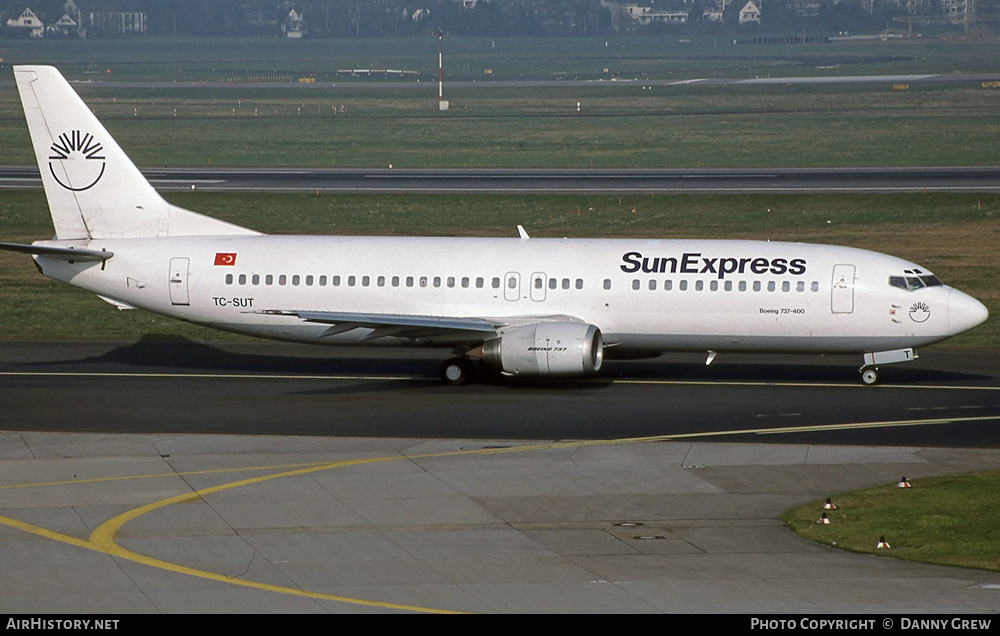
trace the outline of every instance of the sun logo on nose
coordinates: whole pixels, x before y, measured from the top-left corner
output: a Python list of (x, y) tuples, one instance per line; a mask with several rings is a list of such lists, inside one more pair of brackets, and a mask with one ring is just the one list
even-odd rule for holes
[(103, 154), (103, 146), (89, 133), (82, 133), (78, 129), (67, 133), (62, 133), (50, 147), (49, 166), (53, 178), (64, 188), (75, 192), (87, 190), (95, 185), (104, 174), (106, 158)]
[(909, 308), (909, 318), (915, 322), (920, 323), (926, 322), (930, 316), (930, 307), (923, 302), (916, 302)]

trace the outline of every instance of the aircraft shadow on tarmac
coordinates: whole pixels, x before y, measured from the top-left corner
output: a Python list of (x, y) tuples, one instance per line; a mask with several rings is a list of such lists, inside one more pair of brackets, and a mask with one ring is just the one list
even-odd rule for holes
[[(377, 387), (361, 385), (330, 387), (335, 392), (405, 389), (437, 382), (439, 366), (448, 354), (446, 350), (395, 350), (391, 356), (373, 350), (335, 348), (301, 347), (302, 354), (237, 352), (181, 338), (152, 335), (134, 343), (122, 344), (100, 355), (80, 359), (29, 363), (24, 366), (66, 366), (100, 368), (102, 372), (127, 372), (127, 368), (141, 367), (157, 372), (258, 374), (262, 375), (357, 376), (361, 379), (387, 378)], [(578, 379), (512, 378), (493, 373), (480, 373), (479, 384), (524, 389), (547, 390), (575, 390), (598, 389), (620, 380), (739, 383), (756, 382), (802, 384), (830, 383), (859, 384), (857, 360), (850, 356), (793, 356), (733, 355), (710, 366), (704, 366), (704, 358), (696, 354), (668, 354), (655, 359), (636, 361), (607, 361), (599, 375)], [(904, 364), (883, 367), (883, 382), (893, 384), (950, 384), (976, 382), (991, 379), (983, 375)], [(275, 351), (289, 351), (290, 345), (280, 345)]]

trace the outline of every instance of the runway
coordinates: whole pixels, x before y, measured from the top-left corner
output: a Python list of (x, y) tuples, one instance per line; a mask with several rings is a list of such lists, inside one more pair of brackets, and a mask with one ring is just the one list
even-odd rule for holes
[(801, 541), (784, 529), (777, 515), (798, 504), (906, 476), (916, 488), (924, 476), (1000, 467), (1000, 364), (992, 353), (928, 352), (905, 369), (887, 370), (885, 386), (861, 387), (849, 360), (750, 357), (707, 368), (688, 358), (609, 364), (615, 370), (595, 381), (442, 387), (436, 382), (438, 356), (419, 350), (388, 353), (269, 344), (3, 342), (0, 356), (0, 560), (9, 574), (0, 580), (0, 613), (333, 613), (390, 612), (560, 613), (617, 612), (880, 614), (993, 612), (1000, 600), (1000, 574), (918, 565), (841, 552)]
[[(651, 193), (744, 193), (845, 192), (866, 193), (909, 192), (1000, 192), (1000, 166), (979, 167), (819, 168), (706, 169), (425, 169), (275, 169), (253, 168), (147, 168), (142, 172), (158, 190), (247, 191), (273, 192), (508, 193), (602, 193), (606, 194)], [(36, 167), (0, 166), (0, 189), (37, 189), (42, 187)]]
[[(439, 385), (438, 368), (448, 351), (314, 347), (280, 344), (205, 345), (186, 341), (174, 343), (5, 343), (0, 351), (1, 402), (0, 429), (9, 430), (188, 433), (512, 439), (598, 439), (657, 436), (712, 437), (754, 442), (764, 433), (775, 442), (948, 445), (961, 438), (962, 446), (1000, 448), (1000, 364), (991, 353), (928, 352), (912, 364), (884, 366), (884, 386), (861, 386), (854, 357), (722, 356), (709, 368), (698, 355), (675, 355), (647, 361), (610, 361), (600, 376), (556, 381), (500, 381), (455, 388)], [(909, 420), (913, 426), (878, 426)]]

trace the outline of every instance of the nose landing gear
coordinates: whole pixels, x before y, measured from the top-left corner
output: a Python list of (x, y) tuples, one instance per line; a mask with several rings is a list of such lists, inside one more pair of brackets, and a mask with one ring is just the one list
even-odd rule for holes
[(869, 386), (878, 384), (881, 379), (881, 374), (877, 366), (865, 366), (860, 369), (862, 383)]

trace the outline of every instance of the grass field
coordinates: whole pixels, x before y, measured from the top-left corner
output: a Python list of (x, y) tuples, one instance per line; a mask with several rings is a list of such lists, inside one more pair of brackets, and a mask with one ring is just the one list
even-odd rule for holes
[[(1000, 165), (1000, 89), (974, 81), (896, 87), (894, 80), (858, 85), (728, 86), (632, 84), (613, 80), (827, 76), (872, 74), (996, 72), (1000, 43), (878, 42), (805, 46), (737, 46), (706, 37), (683, 43), (677, 38), (489, 40), (456, 38), (448, 41), (447, 79), (466, 83), (445, 88), (451, 110), (437, 111), (436, 40), (425, 39), (361, 41), (201, 40), (125, 40), (117, 42), (0, 42), (3, 63), (54, 62), (78, 85), (83, 97), (140, 165), (375, 167), (709, 167), (921, 165)], [(33, 162), (16, 90), (0, 90), (0, 154), (7, 165)], [(336, 68), (412, 68), (420, 78), (386, 82), (338, 76)], [(504, 81), (526, 79), (595, 79), (588, 84), (509, 85)], [(278, 80), (266, 85), (248, 80), (264, 77)], [(299, 84), (299, 77), (315, 77), (315, 84)], [(114, 74), (90, 73), (109, 67)]]
[[(707, 88), (538, 88), (457, 89), (450, 95), (452, 111), (436, 113), (436, 96), (407, 89), (358, 89), (252, 88), (117, 89), (80, 87), (81, 94), (136, 162), (143, 166), (182, 166), (439, 167), (720, 167), (978, 165), (1000, 165), (1000, 145), (993, 142), (1000, 133), (1000, 89), (946, 85), (892, 92), (891, 87), (843, 89), (829, 87)], [(29, 164), (33, 160), (16, 92), (0, 93), (0, 151), (6, 164)]]
[[(912, 488), (902, 489), (893, 484), (838, 495), (832, 498), (837, 510), (827, 512), (830, 525), (818, 524), (825, 500), (814, 502), (788, 512), (782, 517), (788, 527), (801, 536), (817, 543), (845, 550), (927, 563), (1000, 571), (1000, 534), (995, 507), (995, 494), (1000, 486), (1000, 470), (963, 475), (929, 478), (909, 482)], [(891, 547), (878, 550), (877, 545), (882, 536)]]

